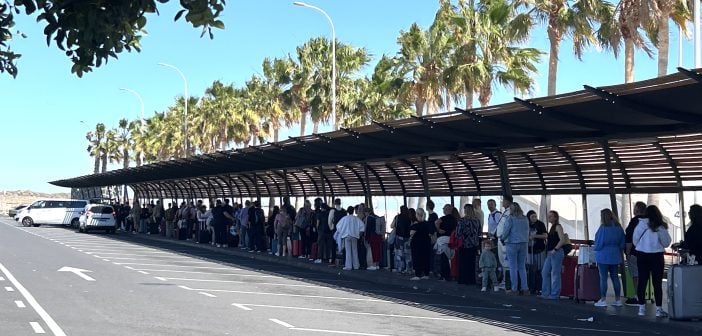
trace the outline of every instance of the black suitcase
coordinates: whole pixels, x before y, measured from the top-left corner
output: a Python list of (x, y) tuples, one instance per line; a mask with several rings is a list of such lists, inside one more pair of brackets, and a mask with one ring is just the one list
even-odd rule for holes
[(234, 248), (238, 247), (240, 238), (239, 239), (239, 235), (232, 235), (231, 233), (227, 232), (226, 237), (227, 235), (227, 243), (228, 247)]
[(148, 232), (151, 234), (158, 234), (159, 232), (159, 228), (158, 224), (150, 222), (148, 224)]
[(212, 234), (206, 229), (206, 224), (202, 223), (200, 223), (199, 228), (197, 232), (197, 243), (203, 244), (207, 244), (210, 242)]
[(359, 239), (358, 242), (358, 252), (359, 264), (361, 269), (365, 269), (368, 267), (366, 255), (367, 255), (367, 251), (366, 247), (365, 242), (363, 239)]

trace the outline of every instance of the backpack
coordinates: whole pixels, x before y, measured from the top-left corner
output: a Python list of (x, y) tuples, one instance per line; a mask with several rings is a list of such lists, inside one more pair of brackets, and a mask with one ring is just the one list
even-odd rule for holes
[(302, 229), (306, 228), (308, 226), (308, 222), (307, 219), (308, 213), (304, 212), (305, 211), (300, 211), (296, 217), (295, 219), (294, 226), (295, 226)]
[(376, 234), (383, 236), (386, 234), (386, 224), (385, 217), (374, 216), (375, 218), (375, 230)]

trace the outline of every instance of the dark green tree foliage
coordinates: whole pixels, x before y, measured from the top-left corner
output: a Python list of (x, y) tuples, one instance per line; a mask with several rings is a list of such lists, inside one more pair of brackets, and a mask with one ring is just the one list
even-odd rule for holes
[[(85, 73), (107, 62), (109, 58), (117, 58), (122, 51), (141, 51), (140, 43), (147, 21), (146, 15), (154, 13), (158, 14), (158, 8), (170, 0), (4, 0), (0, 0), (0, 72), (16, 76), (17, 72), (16, 61), (21, 55), (11, 50), (9, 42), (18, 32), (13, 33), (15, 16), (38, 14), (37, 21), (45, 25), (44, 32), (48, 46), (54, 44), (70, 58), (73, 64), (71, 71), (80, 77)], [(212, 28), (224, 29), (224, 23), (218, 19), (225, 6), (225, 0), (179, 0), (182, 7), (173, 20), (182, 18), (197, 28), (202, 28), (202, 36), (207, 34), (212, 38)]]

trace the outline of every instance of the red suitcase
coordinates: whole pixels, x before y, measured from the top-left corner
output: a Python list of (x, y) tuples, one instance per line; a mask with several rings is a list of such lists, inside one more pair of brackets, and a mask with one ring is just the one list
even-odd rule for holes
[(576, 302), (595, 301), (600, 299), (599, 271), (596, 265), (580, 264), (582, 265), (577, 265), (575, 276), (575, 298)]
[(292, 257), (299, 257), (301, 253), (301, 241), (299, 240), (292, 240)]
[(315, 260), (317, 259), (318, 253), (318, 245), (317, 243), (313, 243), (311, 247), (310, 255), (310, 259)]
[(563, 296), (571, 298), (575, 297), (575, 276), (577, 264), (577, 257), (571, 256), (566, 256), (564, 259), (561, 272), (561, 289), (560, 296)]

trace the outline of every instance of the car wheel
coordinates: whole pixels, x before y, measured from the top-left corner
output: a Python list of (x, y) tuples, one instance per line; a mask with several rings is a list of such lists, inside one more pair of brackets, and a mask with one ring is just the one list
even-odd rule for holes
[(87, 226), (83, 228), (83, 233), (88, 234), (89, 232), (89, 230)]
[(77, 218), (72, 220), (70, 225), (72, 228), (76, 228), (79, 227), (79, 221)]
[(28, 227), (34, 225), (33, 219), (30, 217), (24, 217), (22, 220), (22, 225)]

